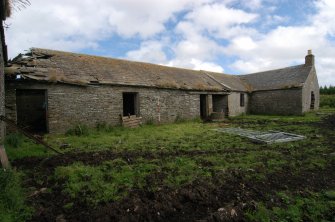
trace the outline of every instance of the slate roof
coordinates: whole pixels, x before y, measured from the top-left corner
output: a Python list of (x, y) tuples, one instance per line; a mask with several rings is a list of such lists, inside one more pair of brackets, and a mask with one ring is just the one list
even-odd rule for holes
[(202, 91), (237, 91), (246, 92), (297, 87), (302, 87), (313, 67), (313, 66), (300, 65), (296, 66), (256, 73), (245, 75), (231, 75), (206, 71), (199, 71), (165, 66), (146, 63), (81, 54), (44, 49), (32, 48), (30, 52), (24, 55), (20, 55), (11, 61), (12, 67), (6, 69), (6, 75), (15, 74), (21, 74), (23, 79), (30, 79), (40, 81), (57, 82), (80, 85), (99, 84), (151, 87), (161, 88), (191, 90)]
[(314, 67), (303, 64), (304, 65), (300, 65), (273, 70), (244, 75), (240, 75), (241, 80), (245, 81), (251, 88), (252, 91), (268, 90), (281, 89), (298, 87), (302, 87), (308, 76)]
[[(87, 85), (91, 83), (120, 85), (153, 87), (192, 90), (211, 91), (229, 91), (230, 89), (224, 87), (201, 71), (190, 70), (186, 69), (170, 67), (139, 62), (80, 54), (43, 49), (33, 48), (28, 56), (23, 56), (13, 59), (12, 63), (16, 73), (21, 73), (24, 78), (39, 80), (60, 82), (84, 85)], [(17, 65), (21, 66), (18, 69)]]

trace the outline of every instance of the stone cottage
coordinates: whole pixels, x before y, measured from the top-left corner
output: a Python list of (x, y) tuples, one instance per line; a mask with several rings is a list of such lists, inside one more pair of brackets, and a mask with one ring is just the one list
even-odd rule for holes
[(172, 122), (178, 119), (192, 119), (200, 117), (204, 119), (239, 115), (243, 113), (251, 113), (297, 115), (312, 109), (317, 109), (319, 104), (319, 91), (316, 73), (314, 66), (314, 57), (311, 52), (307, 55), (305, 64), (297, 66), (246, 75), (230, 75), (205, 71), (198, 71), (117, 59), (50, 50), (33, 48), (29, 53), (17, 56), (6, 69), (6, 114), (8, 118), (15, 120), (18, 124), (26, 126), (33, 132), (40, 132), (61, 133), (79, 123), (94, 126), (98, 123), (105, 123), (113, 125), (118, 125), (124, 116), (134, 116), (141, 117), (143, 123), (150, 122), (161, 123)]

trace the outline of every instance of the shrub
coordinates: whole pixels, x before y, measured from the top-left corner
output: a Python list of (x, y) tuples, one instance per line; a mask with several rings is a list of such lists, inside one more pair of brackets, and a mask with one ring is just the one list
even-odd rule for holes
[(335, 108), (335, 95), (320, 95), (320, 107), (324, 107)]

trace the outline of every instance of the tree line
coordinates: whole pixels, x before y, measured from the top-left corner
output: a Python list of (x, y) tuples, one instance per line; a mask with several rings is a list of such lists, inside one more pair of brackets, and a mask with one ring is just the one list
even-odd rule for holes
[(320, 89), (320, 94), (330, 95), (334, 95), (335, 93), (335, 86), (331, 86), (331, 85), (329, 86), (321, 86)]

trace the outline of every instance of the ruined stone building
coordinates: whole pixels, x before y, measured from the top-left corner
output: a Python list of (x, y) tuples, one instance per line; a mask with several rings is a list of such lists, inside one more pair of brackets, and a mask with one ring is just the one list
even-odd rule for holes
[(198, 71), (124, 60), (34, 48), (29, 53), (16, 57), (6, 69), (6, 116), (18, 123), (29, 127), (31, 131), (57, 133), (63, 132), (77, 124), (85, 124), (89, 126), (94, 126), (98, 123), (105, 123), (118, 126), (123, 116), (134, 116), (141, 117), (143, 123), (148, 122), (162, 123), (173, 122), (178, 119), (211, 118), (217, 119), (229, 116), (236, 116), (244, 113), (262, 114), (299, 115), (310, 110), (319, 109), (319, 88), (314, 63), (314, 57), (309, 51), (304, 64), (286, 68), (245, 75), (232, 75), (203, 71)]

